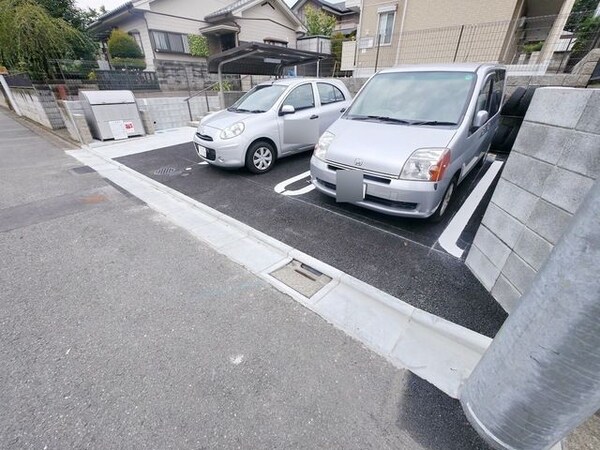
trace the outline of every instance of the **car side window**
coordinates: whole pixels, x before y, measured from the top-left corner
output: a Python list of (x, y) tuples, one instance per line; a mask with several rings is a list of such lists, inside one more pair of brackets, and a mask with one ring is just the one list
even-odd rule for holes
[(346, 100), (343, 94), (336, 86), (328, 83), (317, 82), (317, 86), (318, 90), (320, 99), (322, 105), (333, 103)]
[(313, 89), (311, 84), (304, 84), (299, 86), (292, 90), (283, 103), (283, 105), (289, 105), (293, 106), (296, 111), (311, 108), (315, 106), (315, 101), (314, 96)]
[(495, 74), (495, 79), (493, 85), (491, 98), (490, 102), (489, 113), (490, 117), (494, 116), (499, 110), (502, 103), (502, 98), (504, 86), (505, 78), (505, 71), (501, 70), (497, 70)]
[[(489, 76), (487, 80), (484, 85), (479, 92), (477, 99), (476, 105), (475, 112), (473, 116), (473, 121), (479, 111), (486, 110), (489, 112), (490, 100), (492, 88), (493, 80), (493, 76)], [(490, 112), (490, 118), (492, 115)]]

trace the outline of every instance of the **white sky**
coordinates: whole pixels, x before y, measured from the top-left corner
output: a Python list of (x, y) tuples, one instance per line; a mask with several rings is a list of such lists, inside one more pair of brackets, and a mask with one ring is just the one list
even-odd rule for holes
[[(86, 8), (88, 7), (97, 8), (102, 5), (104, 5), (108, 11), (127, 2), (127, 0), (75, 0), (79, 7)], [(236, 0), (221, 0), (221, 1), (225, 7), (228, 4), (232, 3)], [(288, 5), (295, 3), (295, 0), (285, 0)]]

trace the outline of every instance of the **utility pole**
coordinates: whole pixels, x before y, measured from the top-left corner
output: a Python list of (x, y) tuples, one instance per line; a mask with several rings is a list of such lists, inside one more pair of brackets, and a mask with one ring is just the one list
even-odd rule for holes
[(461, 402), (470, 423), (496, 449), (529, 450), (548, 449), (568, 435), (572, 430), (594, 414), (600, 406), (600, 181), (597, 180), (573, 218), (571, 224), (538, 274), (530, 290), (522, 297), (520, 305), (509, 317), (462, 389)]

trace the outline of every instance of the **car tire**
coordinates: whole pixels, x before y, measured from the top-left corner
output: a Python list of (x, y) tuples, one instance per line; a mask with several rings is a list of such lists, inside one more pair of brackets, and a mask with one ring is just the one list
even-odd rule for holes
[(250, 146), (246, 154), (245, 163), (246, 168), (251, 172), (257, 174), (265, 173), (272, 169), (273, 165), (275, 164), (276, 152), (272, 144), (265, 141), (257, 141)]
[(441, 201), (433, 215), (429, 216), (429, 220), (434, 223), (438, 223), (442, 221), (454, 196), (456, 190), (458, 178), (458, 173), (451, 181), (447, 188)]
[(520, 117), (525, 117), (525, 116), (530, 105), (534, 94), (537, 88), (536, 86), (529, 86), (521, 98), (517, 110), (517, 116)]
[(501, 110), (501, 115), (506, 116), (517, 116), (519, 111), (521, 99), (525, 94), (527, 90), (523, 87), (517, 87), (511, 96), (507, 100), (504, 104)]
[(521, 126), (523, 119), (516, 117), (501, 117), (499, 126), (492, 140), (492, 148), (495, 153), (499, 153), (508, 154), (512, 149)]

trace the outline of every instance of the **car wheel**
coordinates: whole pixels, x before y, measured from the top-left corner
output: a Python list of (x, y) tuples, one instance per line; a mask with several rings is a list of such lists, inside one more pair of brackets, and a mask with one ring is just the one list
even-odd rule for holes
[(448, 186), (440, 203), (433, 215), (429, 218), (431, 222), (437, 223), (441, 221), (447, 211), (450, 204), (453, 198), (456, 189), (457, 183), (457, 175), (452, 180)]
[(246, 154), (246, 166), (249, 171), (256, 174), (260, 174), (268, 172), (274, 165), (276, 157), (276, 152), (272, 145), (264, 141), (259, 141), (251, 145)]
[(517, 87), (513, 93), (506, 101), (502, 108), (501, 115), (506, 116), (517, 116), (518, 114), (520, 101), (526, 92), (526, 89), (523, 87)]
[(518, 107), (516, 115), (520, 117), (525, 117), (525, 116), (530, 105), (533, 97), (538, 86), (528, 86), (525, 92), (521, 98)]

